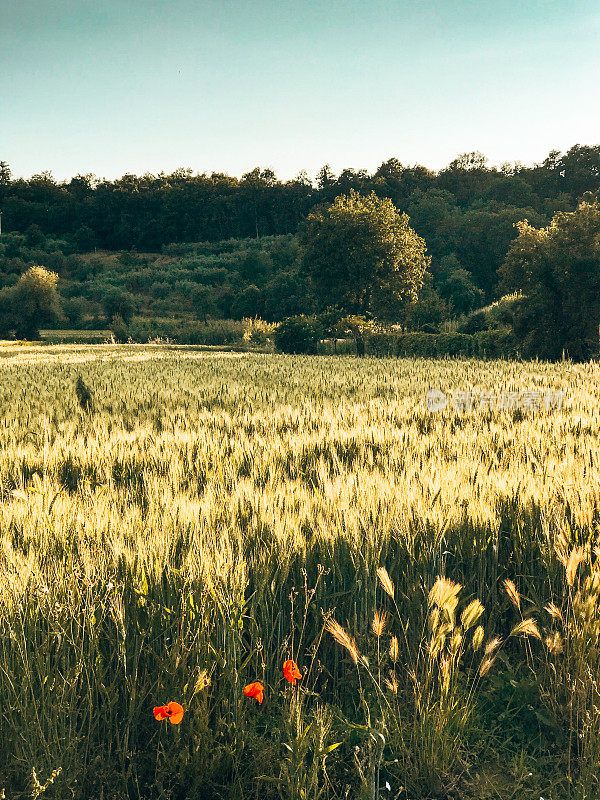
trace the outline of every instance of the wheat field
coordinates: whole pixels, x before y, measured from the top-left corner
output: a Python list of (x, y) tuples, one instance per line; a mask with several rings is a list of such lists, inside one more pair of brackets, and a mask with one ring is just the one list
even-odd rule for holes
[[(600, 365), (460, 360), (369, 359), (210, 353), (148, 345), (28, 345), (0, 344), (0, 785), (7, 797), (114, 798), (365, 798), (494, 797), (597, 798), (600, 761), (600, 630), (595, 546), (600, 510)], [(448, 391), (563, 391), (561, 408), (428, 412), (424, 396), (431, 387)], [(186, 709), (179, 726), (156, 722), (151, 709), (170, 700)], [(303, 677), (295, 687), (282, 678), (284, 660), (295, 660)], [(248, 699), (242, 688), (255, 680), (264, 685), (264, 703)]]

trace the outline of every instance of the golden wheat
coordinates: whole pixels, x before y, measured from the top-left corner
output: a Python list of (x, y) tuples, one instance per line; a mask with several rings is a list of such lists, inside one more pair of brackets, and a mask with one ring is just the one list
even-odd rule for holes
[[(323, 358), (205, 353), (154, 345), (41, 346), (0, 344), (0, 707), (11, 710), (3, 719), (0, 774), (7, 784), (26, 785), (33, 764), (41, 776), (56, 773), (62, 796), (101, 796), (100, 788), (85, 782), (101, 762), (111, 765), (122, 796), (137, 763), (152, 763), (154, 796), (162, 793), (166, 774), (154, 760), (160, 750), (148, 711), (159, 693), (172, 692), (189, 707), (189, 760), (181, 769), (197, 776), (219, 773), (218, 757), (242, 773), (235, 759), (244, 749), (232, 734), (228, 752), (218, 737), (245, 730), (240, 702), (242, 681), (260, 679), (275, 686), (280, 663), (299, 629), (308, 653), (320, 652), (332, 698), (343, 673), (316, 613), (304, 628), (289, 600), (308, 575), (324, 574), (317, 598), (321, 611), (344, 621), (344, 629), (330, 617), (326, 628), (359, 665), (358, 635), (374, 622), (384, 659), (397, 670), (388, 681), (399, 696), (408, 680), (402, 652), (427, 619), (432, 639), (422, 651), (445, 681), (456, 679), (452, 658), (470, 645), (464, 632), (473, 629), (470, 656), (481, 660), (478, 675), (488, 673), (502, 640), (493, 636), (484, 646), (483, 606), (475, 599), (458, 613), (459, 594), (495, 598), (502, 582), (517, 611), (527, 596), (540, 597), (561, 637), (528, 614), (511, 633), (542, 641), (543, 658), (553, 659), (558, 690), (567, 695), (570, 670), (588, 690), (570, 700), (583, 721), (597, 703), (600, 662), (589, 642), (596, 636), (599, 577), (591, 566), (600, 492), (597, 443), (600, 436), (600, 367), (596, 365), (439, 360)], [(565, 391), (563, 408), (518, 414), (508, 410), (428, 413), (424, 400), (427, 389), (439, 386), (445, 391)], [(572, 594), (572, 606), (555, 605), (546, 588), (563, 583)], [(93, 411), (80, 408), (75, 389), (79, 375), (94, 396)], [(377, 600), (407, 612), (398, 629), (383, 612), (376, 618)], [(596, 741), (576, 719), (572, 724), (586, 743)], [(422, 598), (430, 613), (415, 619), (416, 598)], [(264, 769), (274, 762), (265, 743)], [(448, 693), (460, 707), (459, 689)], [(599, 764), (589, 755), (590, 776)], [(517, 650), (530, 644), (512, 640)]]

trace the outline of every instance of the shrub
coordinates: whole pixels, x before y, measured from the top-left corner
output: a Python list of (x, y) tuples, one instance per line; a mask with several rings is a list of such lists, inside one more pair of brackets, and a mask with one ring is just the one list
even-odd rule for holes
[(168, 339), (179, 344), (222, 346), (236, 344), (242, 344), (244, 340), (245, 325), (241, 321), (227, 320), (210, 320), (206, 323), (196, 320), (166, 319), (151, 319), (140, 317), (134, 317), (128, 328), (129, 335), (135, 342), (145, 342), (157, 338)]
[(461, 327), (460, 332), (466, 334), (474, 334), (487, 329), (488, 325), (488, 321), (485, 312), (481, 310), (478, 310), (470, 315)]
[(276, 347), (282, 352), (296, 354), (315, 354), (322, 334), (321, 326), (315, 318), (304, 315), (298, 315), (286, 319), (277, 326), (274, 336)]
[(243, 337), (245, 341), (255, 345), (266, 345), (270, 343), (276, 326), (259, 319), (251, 319), (247, 318), (243, 320), (244, 329), (244, 333)]
[(110, 321), (114, 316), (119, 315), (127, 323), (131, 321), (135, 307), (135, 299), (130, 293), (114, 288), (106, 293), (102, 299), (102, 303), (107, 317)]
[(117, 314), (113, 318), (111, 323), (110, 328), (115, 338), (119, 342), (126, 342), (128, 335), (128, 331), (127, 326), (121, 316)]
[(237, 294), (233, 300), (231, 312), (234, 319), (252, 318), (259, 315), (261, 303), (261, 293), (257, 286), (251, 284), (244, 289), (241, 293)]
[[(372, 331), (366, 335), (366, 355), (380, 357), (420, 357), (424, 358), (450, 356), (457, 357), (478, 357), (487, 358), (514, 357), (518, 355), (511, 331), (507, 328), (497, 328), (473, 334), (450, 332), (439, 333), (411, 332), (404, 333)], [(335, 347), (330, 339), (319, 344), (318, 352), (324, 354), (349, 354), (355, 352), (355, 344), (351, 339), (337, 341)]]
[(41, 266), (32, 266), (21, 277), (14, 288), (3, 290), (9, 294), (8, 299), (13, 308), (13, 317), (18, 338), (38, 338), (40, 325), (44, 323), (53, 323), (64, 319), (57, 290), (58, 275), (45, 269)]
[(406, 333), (398, 335), (397, 340), (396, 355), (424, 357), (454, 356), (505, 357), (516, 355), (513, 338), (509, 329), (498, 329), (481, 331), (475, 334), (455, 333)]

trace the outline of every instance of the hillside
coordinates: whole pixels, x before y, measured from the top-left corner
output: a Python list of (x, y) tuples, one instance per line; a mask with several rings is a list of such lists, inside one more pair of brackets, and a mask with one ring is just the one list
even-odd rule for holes
[[(434, 275), (450, 266), (483, 292), (487, 301), (495, 299), (497, 271), (515, 234), (514, 223), (526, 218), (535, 226), (546, 225), (557, 211), (573, 211), (583, 194), (600, 189), (600, 146), (575, 145), (567, 152), (552, 151), (542, 163), (530, 166), (513, 163), (491, 168), (482, 153), (464, 153), (437, 173), (419, 165), (407, 166), (392, 157), (370, 175), (366, 170), (346, 169), (336, 176), (326, 164), (313, 181), (304, 173), (294, 180), (280, 181), (271, 170), (256, 168), (239, 179), (219, 173), (198, 174), (182, 169), (168, 175), (126, 175), (115, 181), (102, 180), (92, 175), (77, 175), (69, 181), (57, 183), (48, 172), (13, 181), (8, 163), (0, 162), (0, 204), (4, 233), (26, 234), (30, 243), (61, 239), (74, 254), (99, 250), (149, 252), (186, 259), (189, 267), (240, 272), (242, 282), (259, 286), (269, 268), (249, 261), (242, 268), (243, 252), (252, 250), (251, 239), (263, 242), (258, 249), (266, 249), (279, 269), (277, 237), (296, 235), (312, 207), (353, 189), (390, 198), (399, 210), (407, 213), (416, 232), (426, 240)], [(171, 244), (187, 242), (216, 243), (213, 250), (209, 244), (178, 250)], [(267, 316), (278, 305), (267, 299)], [(287, 270), (294, 259), (285, 255), (282, 262)], [(19, 272), (19, 266), (12, 264), (7, 271)], [(18, 258), (16, 244), (9, 259)], [(224, 263), (208, 262), (222, 255)], [(143, 262), (124, 266), (146, 268)], [(177, 275), (182, 282), (194, 277)], [(229, 313), (225, 298), (221, 306)]]

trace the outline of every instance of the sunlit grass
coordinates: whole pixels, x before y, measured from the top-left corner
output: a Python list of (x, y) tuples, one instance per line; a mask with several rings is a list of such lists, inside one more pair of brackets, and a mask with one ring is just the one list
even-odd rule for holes
[[(277, 730), (305, 742), (311, 717), (319, 732), (319, 769), (303, 765), (315, 797), (322, 788), (332, 798), (344, 793), (326, 769), (324, 736), (342, 735), (328, 711), (295, 701), (289, 707), (295, 721), (279, 725), (282, 662), (293, 655), (302, 669), (313, 663), (309, 689), (351, 718), (355, 687), (347, 676), (352, 662), (324, 632), (325, 616), (332, 614), (361, 654), (381, 603), (377, 569), (386, 566), (398, 606), (379, 636), (398, 636), (406, 661), (395, 668), (398, 682), (408, 681), (408, 649), (420, 647), (429, 593), (440, 574), (461, 585), (464, 598), (480, 598), (486, 609), (486, 633), (506, 635), (531, 614), (548, 629), (551, 621), (542, 606), (570, 587), (555, 548), (559, 534), (583, 549), (581, 572), (589, 573), (599, 514), (600, 367), (595, 364), (551, 364), (442, 360), (370, 359), (214, 354), (149, 345), (33, 345), (0, 344), (0, 587), (0, 790), (25, 791), (34, 765), (41, 783), (60, 768), (47, 793), (116, 796), (242, 796), (247, 791), (275, 792), (283, 779), (300, 791), (289, 760), (281, 761)], [(427, 412), (423, 398), (431, 387), (446, 390), (564, 390), (562, 409), (521, 413), (511, 411)], [(419, 725), (420, 759), (437, 743), (423, 772), (434, 771), (443, 751), (447, 772), (463, 753), (474, 706), (457, 709), (465, 677), (458, 659), (453, 667), (450, 717), (427, 686), (425, 707), (436, 709), (436, 733)], [(158, 731), (151, 710), (165, 697), (183, 703), (187, 716), (171, 737)], [(514, 651), (541, 675), (553, 653), (530, 633)], [(269, 687), (260, 710), (261, 731), (244, 701), (242, 687), (255, 679)], [(591, 786), (597, 742), (594, 726), (585, 727), (585, 786)], [(93, 394), (93, 414), (81, 410), (74, 389), (79, 375)], [(540, 695), (564, 696), (569, 682), (554, 675)], [(504, 579), (511, 583), (525, 608), (517, 609), (503, 590)], [(578, 694), (577, 717), (584, 719), (591, 690)], [(576, 781), (578, 755), (571, 745), (569, 768)], [(573, 648), (589, 628), (580, 623)], [(304, 587), (319, 586), (306, 604)], [(381, 768), (379, 756), (360, 764)], [(302, 653), (290, 652), (302, 634)], [(450, 727), (452, 739), (434, 739)], [(342, 763), (343, 747), (330, 751)]]

